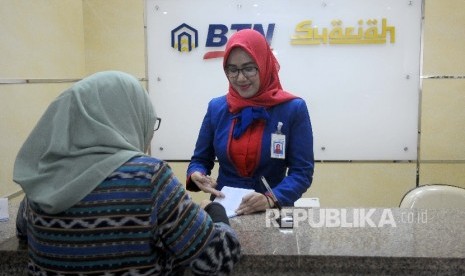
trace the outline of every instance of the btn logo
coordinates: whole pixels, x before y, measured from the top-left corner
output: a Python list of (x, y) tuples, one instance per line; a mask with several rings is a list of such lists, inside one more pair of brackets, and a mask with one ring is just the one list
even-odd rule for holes
[(171, 31), (171, 47), (175, 49), (180, 52), (190, 52), (194, 48), (198, 48), (198, 31), (194, 28), (184, 23)]
[[(205, 47), (208, 48), (219, 48), (225, 46), (228, 40), (228, 33), (231, 31), (238, 31), (244, 29), (253, 29), (261, 33), (266, 39), (269, 45), (271, 45), (275, 27), (275, 23), (269, 23), (265, 31), (263, 24), (232, 24), (228, 29), (228, 26), (221, 24), (209, 24)], [(171, 47), (180, 52), (189, 52), (198, 47), (198, 31), (194, 28), (185, 23), (183, 23), (171, 31)], [(208, 51), (204, 55), (203, 59), (209, 59), (224, 57), (224, 50), (214, 50), (212, 51)]]
[[(228, 30), (228, 26), (221, 24), (210, 24), (209, 26), (207, 38), (205, 46), (207, 47), (220, 47), (225, 46), (228, 40), (227, 34), (229, 30), (233, 30), (238, 31), (244, 29), (253, 29), (261, 33), (266, 39), (270, 46), (273, 36), (275, 27), (275, 23), (269, 23), (267, 29), (265, 34), (265, 32), (262, 24), (232, 24)], [(204, 55), (203, 59), (208, 59), (219, 58), (224, 56), (224, 51), (209, 51)]]

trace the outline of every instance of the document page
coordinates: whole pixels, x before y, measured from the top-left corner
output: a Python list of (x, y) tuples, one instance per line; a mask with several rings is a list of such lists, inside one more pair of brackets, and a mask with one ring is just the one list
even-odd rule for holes
[(226, 186), (221, 189), (221, 191), (225, 196), (224, 198), (220, 198), (216, 197), (214, 201), (219, 203), (223, 205), (226, 211), (226, 213), (228, 217), (232, 217), (236, 216), (235, 210), (238, 208), (244, 196), (255, 191), (252, 189), (235, 188), (233, 187)]
[(9, 218), (8, 203), (8, 199), (6, 198), (0, 198), (0, 221), (7, 221)]

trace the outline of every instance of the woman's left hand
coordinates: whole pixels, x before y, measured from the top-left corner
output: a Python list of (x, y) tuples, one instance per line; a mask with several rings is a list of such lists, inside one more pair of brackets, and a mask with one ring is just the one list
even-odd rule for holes
[(237, 216), (238, 215), (244, 215), (266, 210), (269, 206), (268, 201), (265, 195), (260, 193), (254, 192), (252, 192), (243, 197), (241, 203), (236, 211)]

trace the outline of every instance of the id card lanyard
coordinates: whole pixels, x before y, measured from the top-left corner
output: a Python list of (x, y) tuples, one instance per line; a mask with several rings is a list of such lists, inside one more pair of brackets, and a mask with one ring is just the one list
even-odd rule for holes
[(281, 159), (285, 159), (285, 153), (286, 137), (281, 131), (282, 126), (283, 124), (282, 122), (278, 122), (277, 128), (276, 132), (271, 134), (271, 158)]

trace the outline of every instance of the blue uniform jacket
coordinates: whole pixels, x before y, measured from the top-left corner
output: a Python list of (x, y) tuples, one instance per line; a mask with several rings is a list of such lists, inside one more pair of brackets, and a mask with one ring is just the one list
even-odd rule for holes
[[(252, 177), (243, 177), (239, 175), (235, 167), (229, 158), (227, 151), (228, 140), (231, 128), (233, 114), (229, 112), (225, 95), (211, 100), (200, 129), (196, 147), (187, 171), (188, 176), (197, 171), (209, 175), (214, 166), (216, 157), (219, 163), (218, 182), (217, 190), (221, 190), (225, 186), (252, 189), (261, 193), (267, 192), (260, 180), (261, 175), (264, 175), (282, 206), (292, 206), (311, 185), (314, 168), (313, 141), (312, 128), (308, 111), (305, 101), (299, 98), (277, 105), (266, 110), (270, 117), (266, 123), (263, 136), (260, 161)], [(277, 131), (278, 122), (283, 122), (281, 132), (286, 136), (285, 159), (279, 159), (271, 158), (271, 134)], [(192, 190), (199, 190), (195, 183), (188, 182), (187, 189)]]

